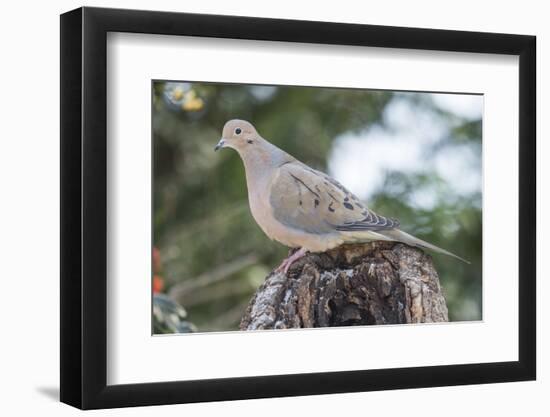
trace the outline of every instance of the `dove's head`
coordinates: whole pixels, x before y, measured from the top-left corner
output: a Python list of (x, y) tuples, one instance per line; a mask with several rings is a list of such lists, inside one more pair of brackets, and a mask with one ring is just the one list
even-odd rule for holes
[(232, 148), (240, 152), (246, 150), (248, 148), (258, 144), (260, 138), (256, 130), (252, 124), (243, 120), (235, 119), (227, 122), (223, 128), (222, 137), (214, 149), (217, 150), (226, 147)]

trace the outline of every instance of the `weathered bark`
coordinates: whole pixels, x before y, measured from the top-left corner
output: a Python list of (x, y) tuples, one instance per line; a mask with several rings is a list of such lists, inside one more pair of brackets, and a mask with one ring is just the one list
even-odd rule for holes
[(431, 257), (420, 250), (400, 243), (386, 242), (373, 242), (369, 244), (346, 245), (321, 254), (309, 254), (292, 265), (287, 276), (281, 273), (271, 273), (250, 302), (240, 324), (241, 330), (300, 328), (361, 325), (436, 322), (448, 321), (447, 306), (441, 290), (438, 275), (433, 265)]

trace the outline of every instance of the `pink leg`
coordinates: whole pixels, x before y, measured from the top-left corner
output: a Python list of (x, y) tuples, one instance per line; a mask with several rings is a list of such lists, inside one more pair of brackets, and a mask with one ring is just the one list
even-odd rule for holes
[(286, 275), (291, 265), (296, 261), (304, 256), (307, 252), (307, 250), (303, 248), (301, 248), (293, 254), (285, 259), (281, 264), (281, 265), (274, 271), (278, 273), (282, 272)]

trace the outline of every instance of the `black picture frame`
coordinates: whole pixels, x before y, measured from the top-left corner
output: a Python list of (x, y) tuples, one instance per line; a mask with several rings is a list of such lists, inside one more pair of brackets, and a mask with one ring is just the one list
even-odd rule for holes
[[(536, 40), (534, 36), (302, 21), (148, 11), (93, 8), (84, 7), (61, 15), (61, 350), (61, 401), (79, 408), (87, 409), (291, 396), (532, 380), (536, 378), (536, 158), (535, 132), (536, 112)], [(515, 55), (519, 56), (519, 218), (519, 361), (506, 362), (266, 376), (119, 385), (107, 386), (107, 312), (107, 182), (106, 41), (108, 32), (120, 32), (363, 46)]]

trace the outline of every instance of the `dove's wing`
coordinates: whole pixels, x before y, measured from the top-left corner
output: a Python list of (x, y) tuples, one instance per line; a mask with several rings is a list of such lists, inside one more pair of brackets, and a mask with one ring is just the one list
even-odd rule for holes
[(270, 193), (270, 202), (273, 212), (273, 216), (281, 223), (290, 227), (312, 233), (320, 234), (338, 231), (376, 231), (392, 229), (398, 227), (399, 223), (395, 220), (378, 215), (363, 205), (356, 196), (347, 190), (339, 183), (324, 173), (314, 170), (299, 162), (295, 161), (283, 165), (279, 168), (271, 184)]

